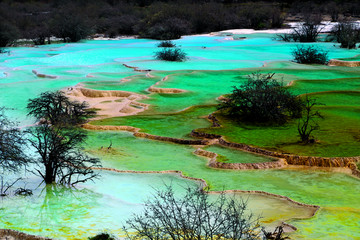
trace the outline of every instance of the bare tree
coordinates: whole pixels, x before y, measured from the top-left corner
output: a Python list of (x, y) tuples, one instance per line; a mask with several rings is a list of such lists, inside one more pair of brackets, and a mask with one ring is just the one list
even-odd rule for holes
[(246, 202), (242, 201), (238, 201), (233, 197), (228, 197), (222, 192), (215, 201), (210, 201), (207, 194), (199, 190), (188, 187), (185, 196), (180, 198), (175, 196), (174, 191), (171, 186), (167, 186), (166, 190), (163, 191), (159, 190), (154, 194), (153, 199), (149, 200), (145, 203), (146, 207), (143, 214), (134, 216), (126, 222), (129, 227), (125, 229), (128, 239), (171, 239), (175, 240), (184, 239), (202, 239), (206, 240), (215, 239), (259, 239), (261, 232), (258, 222), (258, 218), (256, 218), (250, 213), (246, 213)]
[(74, 184), (92, 179), (98, 176), (91, 168), (101, 166), (99, 159), (91, 157), (84, 153), (81, 146), (86, 140), (87, 136), (87, 132), (79, 128), (77, 125), (85, 122), (88, 117), (92, 116), (95, 112), (87, 110), (87, 103), (81, 103), (72, 101), (62, 92), (59, 91), (55, 92), (46, 92), (41, 94), (38, 98), (30, 99), (27, 108), (30, 110), (29, 115), (35, 116), (40, 123), (38, 126), (28, 129), (27, 132), (30, 136), (27, 140), (35, 150), (35, 155), (32, 160), (37, 164), (36, 173), (41, 176), (46, 183)]
[(315, 142), (315, 138), (311, 135), (313, 131), (318, 130), (319, 126), (315, 119), (322, 118), (324, 117), (317, 111), (313, 111), (313, 107), (317, 105), (323, 105), (321, 104), (316, 102), (316, 99), (311, 98), (310, 99), (308, 95), (306, 95), (304, 103), (305, 107), (304, 105), (303, 115), (301, 119), (299, 119), (298, 126), (298, 132), (303, 143), (311, 143)]
[(87, 21), (86, 17), (81, 15), (78, 11), (73, 11), (75, 10), (70, 8), (75, 7), (71, 5), (67, 5), (62, 8), (53, 18), (51, 22), (51, 28), (55, 36), (62, 38), (64, 42), (77, 42), (88, 37), (91, 34), (92, 30), (90, 26)]
[(321, 26), (314, 21), (310, 21), (310, 20), (298, 25), (297, 27), (293, 29), (291, 33), (277, 35), (281, 39), (279, 40), (290, 42), (290, 41), (299, 42), (316, 42), (319, 35), (322, 29)]
[(356, 44), (360, 41), (360, 28), (359, 24), (352, 22), (340, 22), (334, 26), (330, 35), (334, 37), (337, 42), (341, 44), (340, 47), (342, 48), (346, 48), (351, 49), (356, 48)]
[(23, 133), (16, 127), (14, 122), (10, 121), (4, 114), (4, 108), (0, 108), (0, 170), (13, 171), (17, 170), (20, 167), (27, 164), (28, 161), (23, 151), (23, 148), (25, 144)]
[(18, 177), (16, 180), (12, 180), (2, 177), (10, 172), (15, 172), (23, 166), (27, 165), (30, 162), (23, 152), (23, 148), (26, 144), (23, 134), (16, 126), (14, 122), (10, 121), (7, 117), (4, 112), (4, 108), (0, 108), (0, 183), (0, 196), (6, 196), (9, 189), (17, 182), (22, 179)]
[(74, 184), (92, 179), (99, 175), (90, 168), (95, 167), (100, 167), (101, 165), (99, 159), (91, 157), (81, 151), (82, 150), (81, 146), (85, 141), (87, 137), (87, 133), (85, 131), (78, 128), (71, 128), (57, 125), (56, 127), (48, 124), (43, 124), (41, 125), (30, 129), (26, 132), (31, 136), (28, 140), (31, 145), (35, 150), (36, 156), (32, 159), (37, 165), (36, 171), (37, 175), (41, 176), (46, 183), (51, 183), (56, 182), (62, 184)]

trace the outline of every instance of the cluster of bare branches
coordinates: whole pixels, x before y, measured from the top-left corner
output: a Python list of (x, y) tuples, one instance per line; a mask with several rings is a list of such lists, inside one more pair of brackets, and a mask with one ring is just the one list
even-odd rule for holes
[(309, 20), (305, 22), (301, 24), (300, 24), (289, 33), (281, 34), (278, 35), (278, 39), (279, 37), (282, 41), (291, 42), (291, 41), (298, 42), (316, 42), (318, 37), (320, 33), (323, 28), (318, 22)]
[(335, 38), (333, 39), (342, 45), (339, 46), (342, 48), (346, 48), (351, 49), (356, 48), (356, 44), (360, 41), (360, 26), (358, 23), (352, 22), (340, 22), (334, 26), (331, 32), (330, 36)]
[(15, 171), (20, 167), (26, 164), (27, 159), (23, 151), (23, 148), (25, 144), (23, 133), (16, 127), (15, 123), (11, 121), (6, 117), (4, 112), (4, 108), (0, 108), (0, 171), (6, 169), (6, 170)]
[(319, 129), (319, 125), (318, 124), (317, 119), (322, 119), (323, 117), (318, 110), (314, 111), (314, 106), (319, 105), (324, 105), (319, 103), (318, 103), (316, 99), (315, 98), (311, 98), (306, 94), (304, 102), (304, 107), (303, 111), (302, 118), (299, 119), (298, 126), (298, 132), (303, 143), (311, 143), (315, 142), (315, 138), (312, 135), (313, 131)]
[(148, 200), (143, 214), (134, 216), (126, 222), (128, 227), (124, 227), (128, 238), (133, 240), (138, 239), (171, 239), (175, 240), (186, 239), (202, 239), (206, 240), (215, 239), (260, 239), (261, 229), (258, 223), (259, 219), (255, 217), (250, 213), (246, 211), (246, 202), (242, 200), (238, 201), (233, 197), (228, 197), (222, 192), (214, 202), (209, 199), (209, 195), (204, 192), (188, 187), (184, 196), (180, 198), (176, 196), (172, 187), (168, 186), (164, 191), (157, 190), (152, 199)]

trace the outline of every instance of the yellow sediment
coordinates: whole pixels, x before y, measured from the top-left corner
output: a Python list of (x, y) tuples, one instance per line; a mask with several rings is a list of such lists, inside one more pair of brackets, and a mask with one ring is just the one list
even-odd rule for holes
[(73, 100), (81, 102), (85, 101), (89, 104), (89, 108), (97, 109), (98, 116), (92, 120), (96, 120), (106, 118), (123, 116), (134, 115), (146, 110), (150, 105), (138, 102), (140, 100), (147, 99), (147, 96), (130, 92), (122, 91), (105, 91), (89, 89), (78, 86), (79, 87), (69, 88), (65, 91), (68, 96)]
[(163, 77), (160, 81), (155, 83), (155, 84), (151, 86), (147, 89), (149, 92), (160, 93), (174, 94), (178, 93), (182, 93), (187, 92), (186, 90), (175, 88), (162, 88), (154, 87), (160, 84), (160, 82), (168, 80), (168, 76)]
[(171, 93), (169, 94), (181, 93), (188, 92), (185, 90), (174, 88), (159, 88), (151, 86), (147, 89), (149, 92), (160, 93)]
[(51, 240), (51, 238), (42, 237), (33, 235), (10, 229), (0, 229), (0, 239), (4, 239), (27, 240)]

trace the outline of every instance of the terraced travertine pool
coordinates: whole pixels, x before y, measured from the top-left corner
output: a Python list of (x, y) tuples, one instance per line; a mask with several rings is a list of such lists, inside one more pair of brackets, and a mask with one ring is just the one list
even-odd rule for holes
[[(221, 36), (188, 36), (175, 41), (190, 56), (186, 62), (165, 62), (154, 60), (157, 41), (142, 39), (127, 39), (112, 41), (86, 41), (75, 44), (61, 44), (30, 48), (10, 48), (11, 54), (0, 55), (0, 105), (13, 109), (7, 113), (22, 126), (33, 124), (33, 119), (27, 117), (25, 107), (29, 98), (33, 98), (42, 92), (63, 89), (68, 90), (82, 88), (92, 89), (100, 92), (113, 90), (130, 92), (144, 98), (138, 102), (145, 105), (131, 105), (117, 117), (103, 116), (89, 124), (110, 129), (114, 126), (129, 126), (137, 128), (140, 132), (159, 136), (192, 140), (191, 131), (196, 128), (201, 132), (221, 134), (229, 141), (257, 146), (267, 149), (302, 155), (330, 157), (360, 156), (360, 79), (360, 68), (302, 65), (291, 62), (291, 50), (296, 44), (276, 41), (273, 34), (249, 34), (242, 40), (234, 40)], [(183, 193), (185, 185), (200, 185), (199, 181), (186, 179), (171, 171), (179, 171), (187, 177), (205, 180), (211, 191), (231, 190), (260, 191), (273, 194), (237, 192), (236, 196), (248, 198), (249, 209), (257, 215), (262, 215), (261, 223), (270, 228), (285, 221), (299, 229), (289, 235), (295, 239), (359, 239), (360, 215), (360, 179), (350, 175), (349, 170), (306, 167), (287, 167), (279, 169), (231, 170), (212, 168), (207, 165), (209, 159), (193, 153), (199, 147), (218, 154), (218, 160), (228, 163), (262, 163), (274, 160), (264, 156), (216, 145), (206, 146), (192, 146), (135, 137), (132, 132), (89, 130), (89, 138), (84, 150), (101, 159), (104, 167), (131, 172), (115, 172), (99, 170), (102, 177), (94, 182), (78, 185), (76, 190), (58, 186), (39, 186), (40, 179), (27, 175), (27, 188), (35, 189), (32, 197), (7, 197), (0, 200), (0, 228), (11, 228), (34, 234), (61, 239), (83, 239), (102, 231), (109, 231), (121, 236), (121, 228), (131, 213), (139, 213), (143, 207), (142, 202), (154, 193), (154, 188), (164, 188), (164, 183), (173, 185), (178, 194)], [(233, 85), (239, 85), (246, 80), (247, 75), (256, 71), (273, 72), (296, 94), (312, 94), (324, 105), (317, 106), (324, 116), (316, 136), (320, 141), (314, 145), (305, 146), (298, 143), (295, 121), (280, 127), (257, 128), (235, 123), (218, 115), (222, 127), (212, 127), (206, 116), (215, 111), (218, 97), (230, 92)], [(315, 43), (329, 51), (330, 58), (350, 59), (359, 54), (360, 50), (346, 50), (338, 48), (332, 43)], [(183, 90), (179, 93), (159, 93), (147, 91), (150, 87)], [(102, 108), (108, 104), (123, 103), (128, 99), (100, 100)], [(321, 206), (313, 217), (314, 209), (282, 198), (278, 194), (300, 203)], [(124, 65), (152, 71), (139, 72)], [(133, 116), (132, 109), (145, 110)], [(136, 171), (155, 171), (152, 173), (136, 173)], [(112, 149), (103, 148), (111, 143)]]

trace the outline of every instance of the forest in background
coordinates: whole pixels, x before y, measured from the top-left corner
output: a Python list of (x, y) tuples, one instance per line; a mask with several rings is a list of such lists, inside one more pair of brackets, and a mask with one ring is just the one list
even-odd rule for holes
[(120, 35), (138, 35), (143, 38), (166, 39), (175, 39), (187, 34), (205, 33), (227, 29), (242, 28), (265, 29), (282, 27), (285, 19), (295, 20), (303, 20), (309, 18), (320, 20), (326, 15), (332, 21), (356, 18), (360, 17), (360, 6), (359, 1), (294, 1), (290, 0), (264, 1), (216, 0), (162, 0), (78, 0), (74, 1), (68, 0), (0, 0), (0, 47), (10, 46), (14, 44), (15, 39), (31, 39), (34, 44), (45, 44), (50, 42), (50, 37), (55, 36), (66, 42), (75, 42), (95, 34), (103, 34), (108, 37), (114, 37)]

